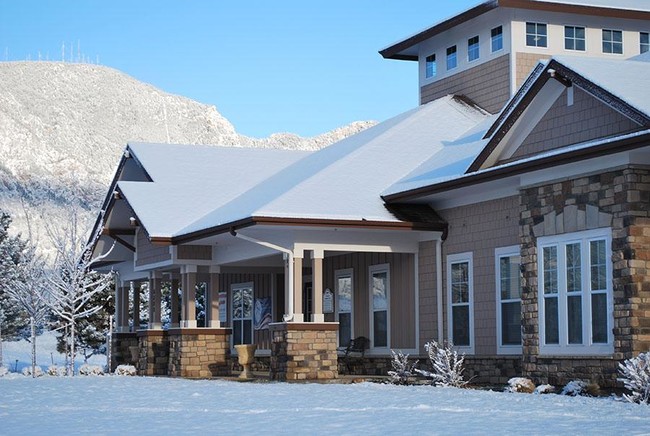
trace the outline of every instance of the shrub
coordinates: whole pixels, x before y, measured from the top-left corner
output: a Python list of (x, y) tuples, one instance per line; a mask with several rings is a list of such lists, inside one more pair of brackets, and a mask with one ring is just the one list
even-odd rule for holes
[(47, 370), (47, 374), (50, 376), (65, 376), (66, 374), (66, 369), (64, 366), (52, 365), (50, 366), (49, 366)]
[(432, 379), (432, 384), (436, 386), (444, 386), (461, 387), (465, 386), (468, 382), (463, 380), (464, 364), (464, 354), (459, 356), (457, 351), (453, 350), (453, 344), (445, 342), (442, 346), (435, 341), (432, 341), (425, 344), (425, 350), (427, 351), (429, 360), (433, 370), (430, 372), (417, 369), (415, 371), (424, 376)]
[(84, 364), (79, 368), (79, 373), (80, 375), (89, 376), (99, 376), (104, 375), (104, 372), (102, 367), (98, 365), (94, 365)]
[(562, 395), (577, 396), (585, 396), (598, 397), (600, 389), (598, 385), (594, 383), (587, 383), (583, 381), (579, 380), (573, 380), (566, 385), (561, 392)]
[(624, 399), (630, 402), (645, 404), (650, 404), (650, 352), (645, 352), (634, 358), (628, 359), (619, 364), (619, 372), (621, 376), (618, 380), (623, 382), (625, 387), (632, 392), (629, 394), (623, 394)]
[[(22, 373), (23, 375), (28, 376), (32, 376), (32, 366), (28, 366), (23, 368)], [(44, 373), (41, 367), (37, 365), (34, 372), (35, 373), (35, 377), (40, 377), (44, 375)]]
[(391, 352), (393, 359), (391, 363), (394, 370), (387, 372), (390, 377), (390, 383), (400, 385), (409, 385), (409, 378), (414, 375), (414, 369), (418, 362), (418, 360), (411, 364), (408, 361), (409, 354), (404, 355), (401, 350), (396, 353), (392, 349)]
[(120, 365), (115, 369), (114, 374), (118, 376), (135, 376), (137, 372), (135, 367), (131, 365)]
[(508, 386), (505, 390), (506, 392), (517, 393), (533, 393), (535, 390), (535, 385), (530, 379), (526, 378), (519, 377), (515, 377), (508, 380)]
[(555, 387), (551, 385), (547, 384), (542, 384), (544, 385), (537, 386), (534, 391), (533, 393), (536, 394), (550, 394), (555, 393)]

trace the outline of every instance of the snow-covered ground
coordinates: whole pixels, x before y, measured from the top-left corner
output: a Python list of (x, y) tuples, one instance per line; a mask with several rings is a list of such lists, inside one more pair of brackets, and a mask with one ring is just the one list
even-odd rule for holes
[(538, 434), (648, 434), (650, 430), (650, 407), (605, 399), (575, 398), (556, 395), (515, 394), (425, 386), (405, 387), (367, 383), (342, 385), (332, 384), (244, 383), (211, 380), (195, 381), (175, 379), (112, 376), (63, 378), (45, 377), (35, 379), (14, 376), (0, 379), (0, 434), (73, 434), (82, 433), (105, 434), (298, 434), (434, 434), (492, 434), (515, 433)]

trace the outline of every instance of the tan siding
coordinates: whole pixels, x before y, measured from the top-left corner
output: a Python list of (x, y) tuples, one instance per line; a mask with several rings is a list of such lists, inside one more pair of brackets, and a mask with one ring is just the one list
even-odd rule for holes
[(170, 260), (171, 258), (168, 246), (157, 246), (150, 243), (144, 231), (140, 229), (137, 233), (137, 257), (136, 266), (146, 265)]
[(448, 239), (443, 244), (443, 278), (445, 335), (447, 335), (447, 316), (448, 304), (446, 268), (446, 257), (451, 254), (473, 252), (474, 314), (474, 326), (475, 354), (480, 355), (496, 355), (496, 310), (495, 267), (494, 248), (519, 244), (519, 197), (517, 196), (439, 211), (440, 215), (449, 223)]
[(464, 95), (490, 113), (496, 113), (500, 111), (510, 96), (510, 55), (508, 54), (495, 59), (470, 69), (421, 87), (420, 94), (421, 105), (449, 94)]
[[(410, 254), (388, 253), (353, 253), (325, 258), (324, 265), (324, 288), (330, 288), (335, 294), (335, 270), (353, 268), (354, 335), (370, 337), (370, 321), (369, 266), (388, 263), (390, 268), (390, 347), (408, 349), (415, 347), (415, 294), (414, 271), (414, 255)], [(326, 320), (333, 321), (335, 316), (329, 315)]]
[(516, 65), (515, 69), (516, 79), (516, 85), (517, 89), (521, 86), (526, 79), (540, 60), (545, 60), (550, 58), (550, 55), (534, 54), (533, 53), (517, 52), (516, 55)]
[(574, 103), (571, 107), (567, 105), (567, 91), (565, 90), (522, 144), (514, 153), (511, 160), (523, 158), (550, 150), (603, 137), (629, 132), (638, 128), (637, 124), (579, 88), (574, 87)]
[(419, 244), (419, 300), (418, 304), (420, 329), (420, 353), (424, 353), (424, 344), (433, 339), (439, 339), (437, 336), (437, 321), (436, 276), (435, 242), (424, 242)]
[(180, 259), (207, 260), (212, 260), (212, 246), (194, 245), (181, 245), (177, 247), (177, 258)]

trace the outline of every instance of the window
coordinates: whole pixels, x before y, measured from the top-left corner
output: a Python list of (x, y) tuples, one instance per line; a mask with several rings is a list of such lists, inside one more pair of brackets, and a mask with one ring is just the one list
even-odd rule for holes
[(526, 45), (532, 47), (547, 47), (547, 25), (542, 23), (526, 22)]
[(491, 30), (491, 52), (495, 52), (503, 49), (503, 29), (501, 25)]
[(447, 70), (451, 70), (457, 67), (457, 50), (456, 46), (452, 46), (452, 47), (447, 48), (447, 59), (446, 57)]
[(468, 61), (473, 61), (478, 59), (480, 55), (479, 36), (476, 36), (469, 39), (468, 40)]
[(498, 354), (518, 354), (522, 352), (521, 319), (521, 302), (520, 253), (519, 246), (514, 246), (495, 249), (496, 271), (497, 309), (497, 330), (498, 344), (497, 348)]
[(466, 352), (473, 353), (473, 283), (472, 260), (472, 253), (465, 253), (461, 254), (449, 255), (447, 258), (447, 281), (449, 301), (449, 336), (454, 346)]
[(353, 310), (353, 280), (352, 269), (346, 269), (335, 271), (336, 290), (337, 320), (339, 323), (339, 347), (347, 347), (353, 336), (353, 320), (352, 316)]
[(583, 232), (539, 238), (539, 269), (540, 345), (540, 352), (544, 354), (589, 354), (594, 355), (611, 354), (613, 350), (612, 323), (612, 300), (611, 245), (611, 229), (598, 229)]
[(650, 33), (646, 32), (640, 32), (640, 54), (650, 51)]
[(426, 73), (426, 78), (431, 78), (436, 76), (437, 75), (437, 71), (436, 58), (435, 53), (431, 55), (426, 57), (425, 67)]
[(232, 294), (232, 327), (233, 345), (244, 344), (249, 344), (253, 342), (253, 332), (252, 328), (253, 310), (253, 283), (245, 283), (243, 284), (236, 284), (231, 286)]
[(377, 348), (385, 348), (389, 346), (389, 333), (388, 329), (389, 323), (389, 316), (388, 307), (390, 286), (389, 271), (389, 264), (371, 266), (369, 270), (370, 280), (371, 314), (371, 346)]
[(585, 34), (585, 27), (569, 26), (565, 26), (565, 50), (586, 51)]
[(619, 54), (623, 54), (623, 40), (622, 31), (618, 30), (614, 30), (602, 29), (602, 47), (603, 53)]

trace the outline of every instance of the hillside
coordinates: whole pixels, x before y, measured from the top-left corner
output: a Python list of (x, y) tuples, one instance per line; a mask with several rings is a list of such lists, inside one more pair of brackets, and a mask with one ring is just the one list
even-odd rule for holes
[(238, 134), (232, 124), (218, 112), (215, 106), (206, 105), (184, 97), (167, 93), (111, 68), (96, 65), (53, 62), (0, 62), (0, 207), (9, 210), (14, 218), (15, 230), (26, 232), (25, 210), (30, 216), (34, 237), (44, 241), (43, 218), (60, 215), (72, 205), (92, 213), (103, 198), (125, 144), (130, 141), (162, 142), (313, 150), (321, 148), (371, 126), (373, 122), (356, 122), (316, 137), (304, 138), (288, 133), (279, 133), (263, 139), (251, 138)]

